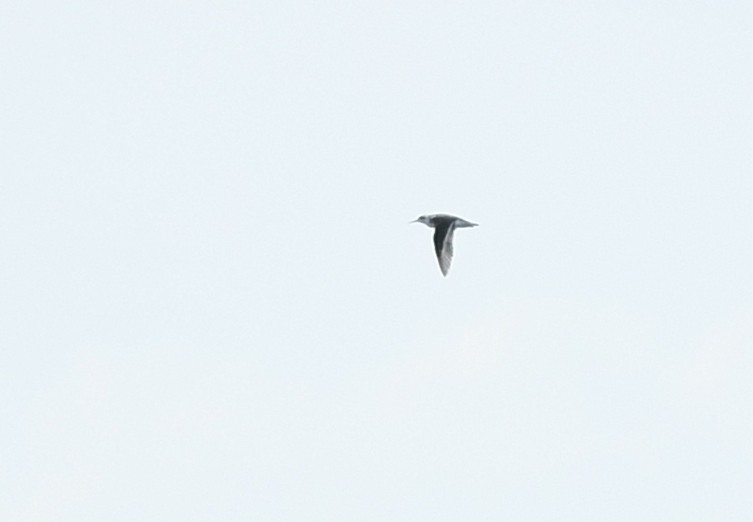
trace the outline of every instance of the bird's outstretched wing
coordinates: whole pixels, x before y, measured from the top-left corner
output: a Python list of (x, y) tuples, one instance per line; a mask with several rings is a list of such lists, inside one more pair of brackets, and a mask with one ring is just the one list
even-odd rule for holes
[(439, 224), (435, 228), (434, 240), (435, 250), (442, 274), (446, 276), (449, 270), (451, 264), (453, 253), (453, 233), (455, 228), (453, 220), (448, 222)]

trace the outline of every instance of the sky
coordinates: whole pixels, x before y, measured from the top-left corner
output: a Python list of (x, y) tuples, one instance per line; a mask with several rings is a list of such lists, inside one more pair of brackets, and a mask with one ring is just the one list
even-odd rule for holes
[[(172, 520), (213, 521), (750, 521), (753, 516), (753, 166), (753, 3), (738, 1), (270, 2), (15, 2), (0, 7), (0, 245), (0, 519), (12, 522)], [(408, 221), (433, 212), (453, 213), (481, 225), (456, 232), (453, 269), (442, 278), (433, 251), (430, 229)]]

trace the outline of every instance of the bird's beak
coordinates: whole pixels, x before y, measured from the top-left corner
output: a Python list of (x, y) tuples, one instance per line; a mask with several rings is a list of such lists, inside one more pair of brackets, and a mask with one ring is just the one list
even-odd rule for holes
[(415, 223), (420, 221), (417, 219), (410, 221), (409, 224)]

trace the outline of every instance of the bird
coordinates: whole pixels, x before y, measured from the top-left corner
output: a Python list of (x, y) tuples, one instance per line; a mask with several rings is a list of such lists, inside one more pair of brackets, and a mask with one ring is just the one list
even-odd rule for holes
[(432, 214), (430, 215), (422, 215), (410, 223), (422, 223), (427, 226), (435, 229), (433, 240), (436, 254), (442, 274), (446, 277), (451, 264), (453, 253), (453, 233), (456, 228), (474, 227), (479, 225), (458, 217), (446, 214)]

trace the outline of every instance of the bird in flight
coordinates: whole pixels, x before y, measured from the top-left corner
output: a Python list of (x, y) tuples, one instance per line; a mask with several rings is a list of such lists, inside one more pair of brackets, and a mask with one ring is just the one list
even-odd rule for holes
[(475, 223), (472, 223), (455, 216), (444, 214), (434, 214), (430, 215), (423, 215), (410, 223), (418, 222), (435, 229), (433, 240), (436, 254), (442, 274), (446, 276), (449, 270), (451, 264), (453, 253), (453, 233), (456, 228), (472, 227), (479, 226)]

